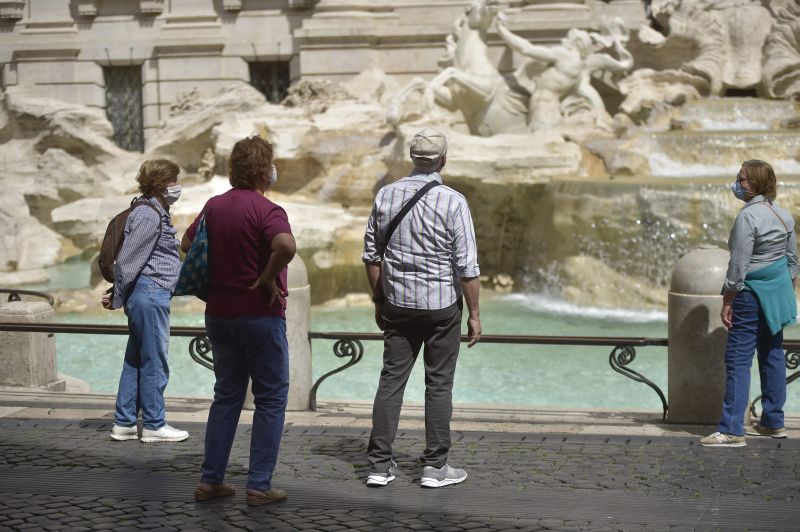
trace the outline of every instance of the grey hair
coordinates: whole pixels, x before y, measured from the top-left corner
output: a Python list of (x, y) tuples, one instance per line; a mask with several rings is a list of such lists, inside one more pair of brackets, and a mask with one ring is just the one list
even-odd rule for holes
[(443, 155), (431, 161), (426, 161), (422, 159), (411, 159), (414, 165), (414, 169), (426, 173), (431, 173), (438, 170), (438, 168), (444, 155)]

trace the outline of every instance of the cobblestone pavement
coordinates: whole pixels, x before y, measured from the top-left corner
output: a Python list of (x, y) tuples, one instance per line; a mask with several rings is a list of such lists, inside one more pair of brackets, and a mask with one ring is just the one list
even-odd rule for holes
[[(0, 529), (23, 530), (153, 529), (166, 530), (376, 530), (799, 530), (800, 522), (800, 440), (748, 439), (748, 447), (737, 449), (707, 449), (698, 446), (695, 437), (662, 437), (456, 432), (449, 463), (466, 468), (470, 476), (462, 485), (433, 490), (419, 488), (420, 467), (415, 462), (425, 439), (417, 429), (399, 432), (395, 450), (400, 472), (396, 481), (384, 488), (365, 488), (364, 481), (368, 471), (364, 453), (369, 432), (365, 429), (287, 425), (273, 485), (287, 490), (290, 498), (283, 504), (248, 509), (241, 493), (220, 502), (201, 504), (191, 500), (201, 460), (204, 424), (180, 424), (192, 433), (188, 442), (170, 444), (147, 444), (110, 441), (108, 420), (21, 419), (0, 417)], [(243, 424), (236, 438), (227, 480), (244, 491), (250, 427)]]

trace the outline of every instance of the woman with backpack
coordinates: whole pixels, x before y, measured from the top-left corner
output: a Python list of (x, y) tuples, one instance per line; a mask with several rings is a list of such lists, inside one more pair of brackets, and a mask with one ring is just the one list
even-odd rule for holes
[[(168, 381), (169, 371), (167, 358), (170, 334), (170, 300), (176, 284), (181, 265), (176, 234), (169, 213), (169, 207), (180, 197), (181, 187), (178, 183), (179, 167), (173, 162), (163, 159), (144, 161), (136, 178), (142, 196), (133, 202), (125, 223), (124, 238), (114, 265), (114, 291), (105, 294), (102, 299), (103, 306), (109, 310), (124, 307), (130, 332), (116, 402), (114, 424), (110, 435), (113, 440), (122, 441), (140, 438), (142, 442), (182, 441), (188, 438), (188, 432), (174, 428), (166, 423), (163, 393)], [(137, 430), (137, 417), (141, 410), (143, 429), (140, 437)]]

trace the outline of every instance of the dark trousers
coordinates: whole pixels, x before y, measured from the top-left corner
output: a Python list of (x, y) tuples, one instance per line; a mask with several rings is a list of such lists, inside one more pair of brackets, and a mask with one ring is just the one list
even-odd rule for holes
[(201, 469), (201, 483), (218, 484), (223, 482), (242, 407), (246, 397), (248, 380), (252, 380), (252, 389), (255, 407), (251, 433), (247, 489), (268, 491), (271, 487), (283, 431), (289, 384), (289, 361), (285, 319), (278, 317), (217, 318), (206, 315), (206, 326), (212, 346), (215, 378), (214, 399), (209, 411), (205, 442), (205, 456)]
[(402, 308), (386, 303), (383, 312), (384, 324), (384, 363), (373, 407), (373, 425), (368, 448), (368, 458), (375, 472), (384, 472), (388, 470), (392, 457), (392, 444), (396, 435), (405, 387), (420, 349), (424, 344), (425, 383), (425, 404), (426, 448), (421, 458), (424, 466), (442, 467), (446, 462), (451, 443), (450, 424), (452, 413), (452, 389), (460, 342), (460, 329), (462, 309), (460, 303), (444, 309), (430, 311)]

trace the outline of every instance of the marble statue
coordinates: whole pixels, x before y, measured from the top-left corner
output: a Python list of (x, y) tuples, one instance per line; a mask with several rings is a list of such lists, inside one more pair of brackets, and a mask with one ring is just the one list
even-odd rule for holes
[(778, 7), (777, 2), (772, 1), (771, 8), (775, 15), (775, 22), (768, 37), (764, 48), (765, 60), (763, 66), (764, 85), (768, 96), (774, 98), (797, 98), (800, 94), (800, 3), (796, 0), (790, 0), (787, 5)]
[(758, 89), (762, 78), (763, 47), (772, 26), (773, 17), (760, 0), (652, 0), (649, 6), (650, 16), (669, 32), (665, 36), (648, 27), (640, 29), (640, 41), (655, 47), (661, 47), (671, 40), (691, 42), (696, 50), (694, 57), (682, 63), (678, 68), (659, 71), (648, 69), (637, 70), (620, 84), (620, 89), (626, 97), (620, 108), (625, 112), (634, 115), (663, 103), (680, 105), (686, 101), (703, 97), (724, 95), (727, 89)]
[[(453, 32), (446, 38), (446, 53), (438, 63), (442, 70), (430, 83), (418, 77), (400, 91), (391, 103), (388, 115), (389, 122), (396, 125), (402, 121), (404, 104), (412, 93), (420, 91), (424, 94), (423, 105), (425, 111), (430, 111), (437, 105), (451, 111), (461, 111), (472, 135), (486, 136), (507, 133), (521, 133), (549, 130), (561, 124), (564, 117), (583, 110), (607, 116), (603, 100), (591, 83), (592, 75), (625, 73), (633, 67), (633, 57), (625, 47), (629, 35), (621, 19), (605, 20), (600, 33), (572, 29), (558, 46), (548, 47), (535, 45), (508, 30), (505, 13), (498, 13), (498, 2), (494, 0), (475, 0), (469, 4), (465, 13), (455, 23)], [(502, 74), (488, 57), (487, 32), (496, 19), (498, 33), (509, 47), (530, 60), (512, 74)], [(603, 53), (603, 49), (613, 49), (613, 54)]]
[[(592, 75), (598, 73), (620, 73), (629, 71), (633, 65), (633, 56), (625, 47), (629, 36), (622, 20), (618, 18), (603, 21), (603, 33), (590, 33), (573, 27), (557, 46), (542, 46), (533, 44), (508, 30), (505, 16), (501, 13), (497, 18), (497, 27), (499, 35), (510, 48), (531, 60), (521, 67), (517, 73), (520, 83), (531, 93), (528, 109), (528, 126), (531, 131), (545, 130), (558, 126), (569, 112), (570, 107), (584, 107), (595, 113), (606, 113), (605, 105), (600, 95), (591, 83)], [(617, 57), (600, 51), (612, 47)]]
[(443, 69), (430, 83), (417, 77), (400, 91), (390, 104), (387, 121), (396, 125), (402, 121), (404, 104), (411, 94), (418, 91), (424, 91), (424, 107), (427, 112), (437, 105), (452, 111), (460, 111), (463, 115), (470, 132), (474, 135), (487, 136), (503, 133), (521, 133), (527, 131), (527, 96), (524, 90), (520, 90), (510, 76), (501, 74), (488, 56), (487, 33), (498, 11), (498, 0), (473, 0), (467, 7), (465, 12), (455, 23), (453, 32), (446, 38), (446, 53), (438, 64)]

